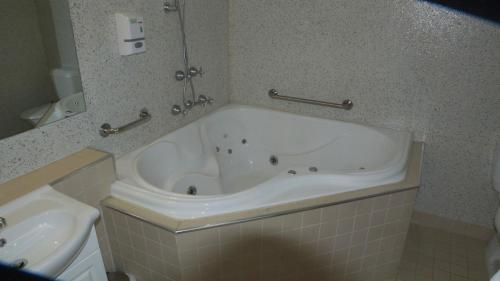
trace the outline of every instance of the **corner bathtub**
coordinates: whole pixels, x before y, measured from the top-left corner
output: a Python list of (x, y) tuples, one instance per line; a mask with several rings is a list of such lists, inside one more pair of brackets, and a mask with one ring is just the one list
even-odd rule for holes
[(350, 123), (304, 116), (247, 106), (229, 105), (163, 137), (151, 144), (130, 153), (117, 160), (118, 181), (112, 185), (112, 197), (119, 199), (178, 220), (194, 219), (272, 206), (398, 182), (405, 178), (412, 134), (388, 129), (373, 128)]

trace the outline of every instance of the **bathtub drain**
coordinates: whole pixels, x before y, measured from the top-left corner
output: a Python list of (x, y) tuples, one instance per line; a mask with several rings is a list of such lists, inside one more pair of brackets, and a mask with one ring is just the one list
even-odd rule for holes
[(276, 166), (277, 166), (279, 161), (277, 156), (273, 155), (272, 155), (269, 160), (271, 164), (271, 165)]
[(13, 268), (18, 269), (23, 269), (28, 263), (29, 262), (25, 259), (17, 259), (19, 260), (15, 260), (11, 265)]
[(187, 190), (187, 194), (190, 195), (196, 195), (197, 193), (197, 188), (194, 186), (189, 186)]

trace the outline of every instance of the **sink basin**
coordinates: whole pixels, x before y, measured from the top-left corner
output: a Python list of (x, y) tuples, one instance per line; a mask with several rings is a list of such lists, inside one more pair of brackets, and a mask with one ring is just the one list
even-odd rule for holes
[(0, 238), (4, 238), (7, 242), (4, 247), (0, 248), (0, 263), (17, 266), (31, 272), (49, 277), (56, 277), (69, 265), (78, 254), (88, 237), (93, 225), (99, 214), (96, 209), (86, 205), (56, 191), (51, 186), (45, 186), (37, 190), (0, 207), (0, 216), (6, 219), (8, 226), (0, 231)]

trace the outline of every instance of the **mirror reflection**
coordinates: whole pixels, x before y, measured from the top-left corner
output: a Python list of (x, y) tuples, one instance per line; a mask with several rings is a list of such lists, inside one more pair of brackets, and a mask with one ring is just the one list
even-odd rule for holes
[(2, 38), (0, 46), (0, 61), (2, 66), (0, 70), (0, 119), (0, 139), (14, 135), (30, 129), (48, 124), (58, 120), (70, 117), (85, 111), (85, 105), (69, 9), (68, 0), (1, 0), (0, 5), (0, 38)]

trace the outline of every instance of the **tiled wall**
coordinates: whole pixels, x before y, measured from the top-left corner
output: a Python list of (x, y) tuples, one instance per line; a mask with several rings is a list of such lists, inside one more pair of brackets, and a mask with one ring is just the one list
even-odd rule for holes
[(173, 280), (177, 281), (268, 280), (347, 280), (374, 281), (389, 280), (395, 277), (402, 252), (414, 204), (416, 189), (297, 213), (175, 235), (165, 230), (119, 212), (106, 208), (104, 215), (111, 240), (110, 243), (117, 268), (137, 275), (139, 281), (150, 281)]
[[(79, 201), (99, 209), (102, 214), (100, 203), (101, 200), (110, 195), (110, 185), (116, 180), (115, 176), (114, 163), (113, 158), (109, 157), (71, 174), (52, 185), (53, 188)], [(108, 240), (108, 236), (103, 217), (101, 216), (96, 223), (96, 230), (99, 244), (105, 265), (107, 271), (114, 271), (114, 267)]]
[[(500, 138), (500, 84), (497, 79), (500, 75), (500, 26), (490, 22), (423, 1), (408, 0), (394, 1), (350, 0), (329, 1), (323, 0), (299, 1), (269, 0), (232, 0), (230, 4), (230, 53), (231, 101), (268, 107), (297, 113), (395, 128), (417, 132), (418, 139), (425, 136), (426, 146), (424, 159), (422, 184), (416, 206), (418, 210), (492, 228), (498, 199), (491, 185), (491, 165), (494, 146)], [(285, 95), (339, 102), (348, 97), (354, 101), (354, 110), (348, 111), (268, 99), (267, 91), (275, 87)]]

